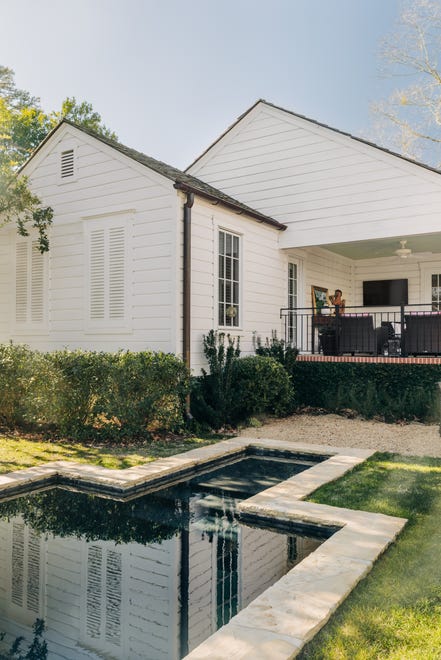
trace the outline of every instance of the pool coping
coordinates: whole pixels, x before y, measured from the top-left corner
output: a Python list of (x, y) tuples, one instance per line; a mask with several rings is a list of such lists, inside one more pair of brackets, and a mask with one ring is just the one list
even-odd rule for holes
[(126, 499), (149, 487), (156, 488), (164, 482), (212, 463), (244, 453), (249, 448), (290, 451), (330, 457), (316, 465), (240, 503), (237, 510), (249, 515), (338, 527), (339, 531), (242, 610), (225, 625), (186, 656), (186, 660), (255, 660), (287, 660), (294, 657), (325, 623), (358, 582), (370, 571), (375, 561), (394, 540), (406, 523), (406, 519), (306, 502), (304, 498), (320, 486), (340, 477), (373, 454), (371, 450), (358, 449), (275, 440), (240, 437), (230, 439), (124, 470), (111, 470), (103, 467), (66, 461), (51, 462), (40, 466), (0, 475), (0, 498), (15, 498), (25, 491), (42, 489), (59, 485), (82, 490), (93, 490), (104, 495)]

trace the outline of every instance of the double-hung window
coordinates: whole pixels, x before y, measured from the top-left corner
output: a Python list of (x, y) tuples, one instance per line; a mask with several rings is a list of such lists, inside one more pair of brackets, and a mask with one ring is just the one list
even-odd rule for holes
[(218, 270), (218, 312), (219, 316), (218, 321), (220, 326), (233, 327), (239, 327), (239, 322), (241, 310), (240, 305), (240, 237), (224, 230), (220, 230), (218, 238), (219, 239)]

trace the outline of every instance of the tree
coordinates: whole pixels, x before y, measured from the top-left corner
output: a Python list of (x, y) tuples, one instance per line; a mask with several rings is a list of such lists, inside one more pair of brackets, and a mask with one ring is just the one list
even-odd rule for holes
[(46, 136), (62, 119), (66, 118), (99, 134), (112, 139), (117, 139), (116, 135), (103, 124), (101, 117), (88, 102), (77, 102), (75, 97), (67, 97), (63, 102), (60, 110), (45, 113), (40, 106), (40, 99), (32, 96), (27, 91), (16, 88), (13, 70), (0, 65), (0, 225), (15, 221), (20, 235), (28, 235), (28, 228), (32, 226), (38, 231), (40, 252), (49, 250), (49, 244), (47, 232), (52, 220), (53, 213), (51, 207), (43, 207), (39, 198), (29, 190), (26, 177), (17, 175), (18, 168), (27, 160), (34, 150)]
[(441, 52), (441, 2), (437, 0), (408, 0), (403, 9), (399, 21), (397, 31), (384, 41), (380, 53), (385, 65), (385, 73), (406, 80), (407, 84), (394, 90), (386, 100), (373, 106), (376, 121), (375, 130), (377, 139), (385, 146), (398, 151), (404, 155), (438, 167), (441, 163), (441, 67), (438, 62)]

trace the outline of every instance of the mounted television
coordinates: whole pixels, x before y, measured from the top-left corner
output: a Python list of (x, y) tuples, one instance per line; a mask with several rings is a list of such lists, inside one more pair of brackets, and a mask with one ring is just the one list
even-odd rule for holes
[(408, 279), (392, 279), (387, 280), (363, 281), (363, 306), (396, 306), (408, 303)]

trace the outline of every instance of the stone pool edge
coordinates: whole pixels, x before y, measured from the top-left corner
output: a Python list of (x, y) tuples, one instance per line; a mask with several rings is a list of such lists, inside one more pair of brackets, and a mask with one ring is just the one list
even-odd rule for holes
[[(243, 609), (224, 626), (186, 656), (185, 660), (286, 660), (293, 659), (324, 625), (361, 579), (369, 573), (375, 561), (394, 540), (406, 523), (406, 519), (302, 501), (305, 497), (322, 485), (336, 479), (372, 455), (374, 451), (303, 444), (288, 442), (292, 450), (310, 450), (316, 453), (329, 454), (330, 458), (295, 476), (238, 504), (239, 512), (281, 519), (342, 527), (331, 538)], [(257, 441), (243, 438), (249, 445), (284, 449), (287, 443), (261, 439)]]
[(25, 491), (66, 484), (80, 489), (114, 490), (122, 497), (188, 469), (202, 467), (216, 460), (243, 453), (248, 447), (325, 455), (329, 458), (279, 484), (243, 501), (238, 510), (252, 515), (307, 522), (341, 528), (315, 551), (235, 616), (232, 620), (186, 656), (187, 660), (256, 660), (287, 660), (296, 656), (302, 648), (325, 623), (358, 582), (370, 571), (375, 560), (395, 538), (407, 521), (403, 519), (305, 502), (304, 498), (320, 486), (336, 479), (372, 455), (373, 451), (285, 441), (241, 437), (227, 440), (124, 470), (112, 470), (98, 466), (64, 461), (58, 461), (27, 469), (0, 475), (0, 498), (16, 497)]

